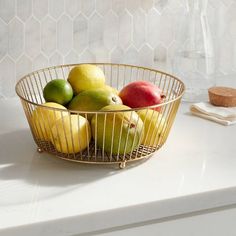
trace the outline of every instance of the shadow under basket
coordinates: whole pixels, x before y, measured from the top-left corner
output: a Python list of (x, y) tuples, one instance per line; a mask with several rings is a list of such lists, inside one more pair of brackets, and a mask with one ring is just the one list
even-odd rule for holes
[(163, 103), (147, 107), (124, 110), (104, 111), (75, 111), (62, 109), (43, 105), (45, 102), (43, 95), (43, 89), (49, 81), (60, 78), (66, 80), (71, 69), (79, 64), (62, 65), (43, 69), (30, 73), (19, 80), (16, 85), (16, 92), (20, 99), (34, 139), (38, 147), (38, 152), (46, 152), (65, 160), (76, 162), (96, 164), (119, 164), (119, 168), (124, 168), (127, 162), (135, 161), (148, 157), (159, 149), (165, 142), (168, 137), (170, 131), (178, 109), (184, 90), (184, 84), (177, 78), (169, 74), (156, 70), (138, 66), (118, 64), (100, 63), (89, 63), (100, 67), (104, 72), (106, 79), (106, 84), (115, 88), (119, 91), (130, 82), (143, 80), (148, 81), (158, 86), (163, 92), (165, 98)]

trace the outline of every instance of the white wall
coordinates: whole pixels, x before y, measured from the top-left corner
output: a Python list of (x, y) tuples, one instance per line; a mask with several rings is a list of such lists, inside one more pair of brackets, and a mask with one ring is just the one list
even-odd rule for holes
[[(184, 0), (0, 0), (0, 97), (8, 97), (15, 96), (14, 87), (15, 83), (19, 78), (33, 70), (53, 65), (65, 63), (94, 62), (92, 61), (127, 63), (153, 67), (170, 71), (169, 59), (175, 47), (176, 28), (179, 16), (184, 10)], [(207, 13), (216, 46), (218, 73), (227, 75), (235, 73), (236, 69), (236, 0), (209, 0)]]

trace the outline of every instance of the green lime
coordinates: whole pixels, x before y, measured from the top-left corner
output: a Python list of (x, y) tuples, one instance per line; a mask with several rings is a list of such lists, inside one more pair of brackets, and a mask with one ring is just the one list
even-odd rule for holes
[(56, 79), (47, 83), (43, 90), (43, 95), (47, 103), (48, 102), (54, 102), (63, 105), (67, 104), (72, 99), (73, 95), (73, 90), (71, 86), (66, 80), (60, 79)]

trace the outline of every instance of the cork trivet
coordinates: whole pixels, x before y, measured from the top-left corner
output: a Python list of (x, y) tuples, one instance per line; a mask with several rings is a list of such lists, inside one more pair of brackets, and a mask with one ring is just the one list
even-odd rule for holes
[(236, 89), (228, 87), (213, 87), (209, 89), (208, 88), (209, 99), (211, 104), (218, 106), (228, 107), (232, 107), (236, 106)]

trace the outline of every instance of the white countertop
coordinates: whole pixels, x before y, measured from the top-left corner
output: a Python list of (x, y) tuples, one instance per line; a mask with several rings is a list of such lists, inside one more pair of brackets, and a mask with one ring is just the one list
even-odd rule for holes
[(137, 162), (133, 165), (128, 163), (126, 169), (122, 170), (117, 169), (112, 166), (97, 166), (67, 162), (53, 157), (47, 154), (40, 154), (36, 152), (36, 148), (27, 124), (19, 99), (0, 100), (0, 220), (0, 234), (7, 235), (57, 235), (57, 236), (88, 232), (157, 219), (229, 205), (236, 204), (236, 125), (227, 127), (190, 115), (188, 111), (189, 104), (182, 104), (166, 144), (151, 158), (146, 161)]

